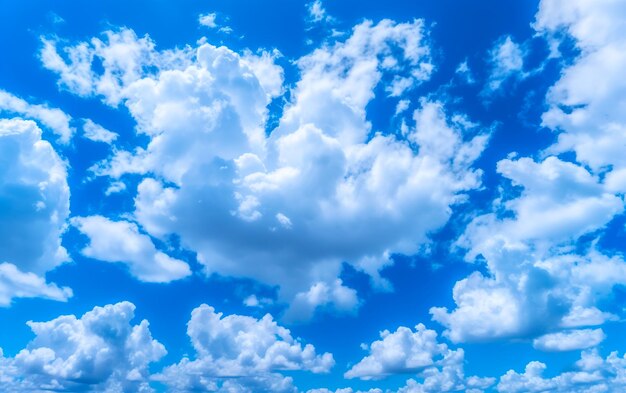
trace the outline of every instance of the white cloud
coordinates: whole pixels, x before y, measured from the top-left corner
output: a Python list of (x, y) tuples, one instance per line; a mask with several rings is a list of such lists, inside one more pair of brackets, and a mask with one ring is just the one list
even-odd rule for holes
[[(494, 213), (478, 217), (469, 226), (458, 244), (469, 249), (467, 260), (484, 257), (491, 277), (475, 274), (455, 285), (454, 296), (457, 307), (452, 313), (442, 308), (432, 308), (433, 317), (448, 328), (447, 334), (455, 341), (476, 340), (510, 336), (534, 337), (557, 331), (537, 341), (538, 346), (554, 337), (566, 339), (572, 346), (581, 333), (559, 332), (559, 328), (596, 326), (616, 317), (600, 309), (599, 301), (609, 294), (613, 285), (626, 283), (626, 264), (621, 256), (603, 256), (594, 243), (586, 242), (577, 244), (583, 255), (576, 252), (575, 244), (583, 235), (600, 232), (614, 217), (623, 213), (624, 173), (626, 166), (620, 146), (626, 143), (624, 128), (626, 100), (626, 85), (621, 71), (626, 65), (626, 36), (624, 8), (612, 0), (597, 2), (581, 1), (541, 0), (534, 27), (551, 42), (553, 56), (558, 55), (557, 44), (572, 37), (580, 53), (565, 65), (560, 78), (549, 91), (547, 98), (549, 109), (543, 116), (543, 124), (558, 133), (558, 142), (547, 149), (542, 163), (526, 158), (500, 161), (498, 171), (524, 190), (519, 198), (506, 197), (495, 204)], [(578, 163), (569, 163), (550, 155), (574, 151)], [(589, 343), (601, 341), (600, 330), (583, 330), (594, 337)], [(511, 69), (524, 69), (517, 53), (513, 58)], [(518, 52), (511, 45), (509, 53)]]
[(381, 339), (364, 348), (369, 348), (369, 354), (356, 364), (343, 375), (347, 378), (359, 378), (363, 380), (380, 379), (395, 375), (416, 374), (422, 380), (409, 379), (404, 387), (399, 388), (396, 393), (427, 393), (461, 391), (478, 393), (494, 384), (495, 378), (481, 378), (474, 376), (467, 378), (464, 374), (464, 349), (450, 350), (446, 344), (438, 342), (437, 332), (428, 329), (422, 324), (418, 324), (414, 331), (405, 327), (400, 327), (393, 333), (387, 330), (380, 333)]
[[(497, 201), (494, 213), (478, 216), (468, 226), (457, 244), (469, 250), (466, 257), (469, 262), (480, 256), (485, 257), (490, 277), (475, 273), (455, 285), (453, 295), (457, 308), (450, 312), (444, 308), (431, 308), (434, 319), (448, 328), (446, 334), (455, 342), (541, 334), (561, 326), (571, 325), (576, 316), (587, 313), (587, 317), (579, 319), (578, 323), (586, 324), (593, 313), (597, 316), (596, 302), (614, 285), (625, 281), (626, 266), (620, 258), (607, 258), (593, 249), (583, 256), (570, 253), (571, 243), (581, 236), (602, 228), (616, 215), (623, 211), (622, 199), (605, 190), (604, 185), (584, 168), (551, 156), (539, 163), (527, 158), (515, 160), (503, 160), (498, 163), (498, 172), (510, 180), (514, 186), (522, 186), (521, 196)], [(593, 272), (611, 271), (611, 274), (600, 274), (593, 280)], [(600, 320), (606, 320), (606, 313)]]
[(475, 80), (472, 71), (469, 66), (468, 61), (466, 58), (463, 62), (458, 65), (455, 71), (455, 73), (462, 77), (465, 81), (466, 83), (471, 84), (475, 83)]
[(324, 8), (321, 0), (315, 0), (306, 5), (309, 13), (309, 17), (312, 22), (320, 22), (328, 18), (325, 8)]
[(55, 284), (47, 284), (43, 278), (33, 273), (27, 273), (20, 271), (15, 265), (5, 262), (0, 264), (0, 306), (9, 306), (13, 298), (26, 298), (37, 297), (46, 298), (59, 301), (65, 301), (73, 295), (71, 289), (66, 287), (60, 288)]
[(452, 392), (463, 391), (467, 393), (481, 393), (492, 386), (495, 382), (495, 378), (465, 377), (464, 372), (464, 352), (461, 348), (455, 351), (450, 350), (440, 362), (439, 367), (430, 367), (423, 371), (420, 375), (424, 381), (420, 383), (414, 379), (409, 379), (404, 387), (397, 390), (397, 393), (429, 393)]
[(254, 294), (247, 296), (243, 301), (243, 304), (247, 306), (248, 307), (263, 307), (265, 306), (273, 303), (273, 299), (264, 297), (259, 298)]
[[(607, 178), (613, 177), (626, 167), (626, 162), (621, 148), (626, 142), (626, 81), (622, 74), (626, 64), (626, 13), (620, 1), (606, 0), (595, 2), (579, 0), (568, 1), (554, 0), (542, 0), (536, 17), (535, 28), (550, 39), (560, 36), (572, 37), (580, 53), (562, 72), (560, 80), (550, 89), (547, 98), (549, 109), (543, 116), (543, 124), (559, 133), (558, 142), (549, 150), (556, 153), (574, 151), (578, 161), (590, 166), (595, 171), (610, 169)], [(623, 181), (615, 190), (621, 193), (626, 191)]]
[(85, 119), (83, 126), (83, 133), (84, 137), (93, 141), (106, 143), (110, 144), (117, 139), (119, 135), (116, 133), (108, 130), (89, 119)]
[(275, 61), (283, 55), (277, 50), (271, 52), (263, 51), (257, 54), (247, 51), (245, 51), (241, 59), (242, 63), (248, 66), (253, 72), (268, 98), (272, 98), (280, 96), (284, 91), (283, 85), (284, 79), (284, 71)]
[(60, 142), (64, 143), (68, 143), (76, 130), (70, 124), (72, 118), (64, 112), (56, 108), (51, 108), (46, 105), (38, 104), (31, 104), (24, 100), (0, 89), (0, 113), (5, 112), (11, 114), (23, 116), (25, 118), (36, 121), (58, 135)]
[(199, 24), (206, 27), (211, 28), (215, 28), (217, 27), (216, 20), (217, 14), (215, 13), (209, 13), (207, 14), (201, 14), (198, 19)]
[(191, 272), (188, 264), (180, 260), (172, 258), (156, 249), (149, 236), (140, 233), (136, 224), (126, 221), (113, 221), (101, 216), (91, 216), (87, 217), (75, 217), (70, 221), (80, 232), (89, 237), (89, 244), (81, 251), (84, 256), (108, 262), (119, 262), (127, 264), (132, 275), (145, 282), (169, 282), (189, 276)]
[(63, 391), (151, 392), (148, 382), (149, 373), (148, 366), (166, 354), (165, 348), (157, 341), (152, 339), (147, 320), (135, 326), (130, 323), (134, 316), (134, 304), (123, 302), (117, 304), (97, 307), (78, 318), (73, 315), (62, 316), (48, 322), (27, 322), (36, 337), (13, 358), (4, 358), (0, 356), (1, 377), (3, 388), (9, 391)]
[(314, 283), (307, 292), (301, 292), (296, 295), (290, 307), (285, 316), (286, 320), (307, 320), (311, 318), (317, 308), (326, 306), (333, 310), (340, 312), (349, 313), (355, 311), (359, 306), (359, 302), (357, 292), (353, 289), (344, 286), (342, 280), (337, 279), (330, 284), (323, 282)]
[(322, 388), (318, 389), (312, 389), (307, 391), (306, 393), (383, 393), (383, 390), (379, 389), (376, 388), (365, 391), (358, 390), (356, 391), (351, 388), (343, 388), (337, 389), (333, 391), (326, 388)]
[(120, 181), (114, 181), (110, 182), (109, 186), (105, 192), (105, 195), (108, 196), (113, 194), (122, 192), (127, 189), (126, 188), (126, 184), (124, 182)]
[(437, 342), (437, 332), (427, 329), (422, 323), (415, 327), (415, 331), (405, 327), (399, 327), (393, 334), (387, 330), (380, 333), (381, 340), (373, 342), (370, 347), (370, 354), (360, 361), (344, 374), (346, 378), (377, 379), (394, 374), (413, 373), (433, 365), (436, 359), (447, 353), (447, 346)]
[[(486, 85), (484, 89), (484, 94), (492, 94), (500, 89), (503, 83), (510, 79), (522, 79), (527, 75), (524, 71), (524, 60), (525, 54), (520, 45), (514, 42), (510, 35), (501, 38), (494, 46), (489, 54), (489, 60), (491, 67), (491, 71)], [(460, 68), (462, 72), (465, 69)]]
[(548, 366), (540, 362), (532, 361), (526, 367), (524, 373), (520, 374), (511, 370), (501, 377), (497, 387), (499, 393), (567, 393), (612, 392), (623, 391), (626, 387), (626, 359), (618, 356), (616, 352), (611, 353), (607, 358), (602, 358), (596, 350), (582, 352), (581, 358), (576, 364), (576, 371), (568, 371), (550, 378), (546, 378), (542, 375)]
[[(86, 97), (99, 94), (108, 105), (117, 106), (124, 95), (124, 89), (141, 78), (147, 73), (162, 66), (188, 64), (190, 55), (186, 48), (156, 52), (152, 41), (147, 35), (139, 39), (131, 29), (121, 29), (117, 31), (105, 31), (102, 39), (94, 38), (89, 42), (81, 42), (74, 46), (64, 46), (59, 50), (59, 40), (55, 37), (41, 37), (43, 46), (40, 51), (39, 57), (45, 68), (56, 73), (59, 77), (58, 86), (75, 94)], [(101, 64), (102, 72), (95, 72), (93, 67), (96, 60)]]
[[(147, 175), (137, 189), (135, 218), (150, 235), (164, 239), (170, 234), (179, 234), (182, 246), (196, 252), (207, 273), (252, 278), (271, 286), (280, 286), (279, 301), (296, 303), (287, 315), (309, 318), (318, 306), (329, 310), (352, 311), (359, 303), (354, 291), (337, 281), (344, 261), (369, 274), (377, 288), (390, 289), (378, 271), (391, 263), (392, 253), (416, 253), (427, 240), (427, 234), (444, 225), (464, 192), (480, 186), (480, 173), (471, 167), (489, 139), (469, 122), (458, 121), (461, 117), (447, 115), (441, 103), (422, 100), (414, 114), (415, 126), (406, 128), (406, 139), (373, 132), (365, 111), (381, 81), (398, 77), (411, 83), (395, 93), (401, 94), (428, 79), (433, 69), (422, 20), (402, 24), (386, 20), (377, 24), (367, 21), (355, 27), (351, 36), (318, 49), (297, 61), (302, 78), (293, 89), (278, 127), (266, 136), (267, 106), (272, 97), (282, 94), (283, 71), (274, 63), (276, 54), (237, 54), (226, 48), (202, 43), (186, 62), (159, 62), (159, 73), (141, 72), (146, 62), (165, 57), (146, 37), (130, 43), (133, 32), (107, 33), (118, 52), (135, 54), (137, 46), (142, 49), (131, 67), (122, 67), (118, 95), (136, 121), (138, 131), (151, 137), (147, 146), (131, 152), (119, 151), (109, 160), (93, 167), (96, 174), (118, 178), (129, 172)], [(107, 56), (103, 43), (97, 56)], [(104, 64), (118, 64), (111, 60), (103, 59)]]
[(599, 345), (606, 337), (602, 329), (582, 329), (580, 330), (571, 330), (555, 333), (545, 335), (533, 340), (533, 348), (544, 351), (567, 351), (585, 349)]
[(288, 370), (302, 370), (318, 373), (327, 373), (334, 364), (333, 356), (329, 352), (319, 356), (311, 344), (303, 345), (300, 339), (294, 339), (288, 330), (278, 325), (269, 314), (258, 320), (249, 316), (233, 315), (224, 316), (205, 304), (192, 311), (187, 331), (195, 351), (195, 359), (184, 358), (178, 363), (165, 368), (156, 379), (166, 384), (174, 391), (188, 391), (196, 389), (204, 389), (229, 391), (233, 389), (237, 391), (294, 391), (290, 378), (283, 376), (278, 372)]
[(61, 242), (61, 237), (66, 227), (66, 220), (69, 214), (69, 191), (65, 164), (48, 142), (41, 139), (41, 131), (34, 122), (16, 119), (0, 119), (0, 263), (2, 264), (0, 286), (0, 304), (7, 306), (12, 298), (40, 296), (58, 300), (65, 300), (72, 294), (68, 288), (60, 289), (53, 284), (46, 284), (43, 275), (69, 259), (67, 253)]

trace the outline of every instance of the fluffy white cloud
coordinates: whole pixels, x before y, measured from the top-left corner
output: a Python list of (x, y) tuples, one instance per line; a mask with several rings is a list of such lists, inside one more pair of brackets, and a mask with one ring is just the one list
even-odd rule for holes
[(24, 100), (0, 89), (0, 113), (5, 112), (9, 114), (18, 115), (28, 119), (35, 120), (58, 135), (60, 142), (64, 143), (68, 143), (76, 130), (70, 124), (72, 118), (64, 112), (56, 108), (51, 108), (46, 105), (38, 104), (31, 104)]
[(145, 282), (168, 282), (189, 276), (191, 272), (188, 264), (180, 260), (172, 258), (157, 249), (151, 240), (147, 235), (140, 233), (136, 224), (126, 221), (113, 221), (101, 216), (90, 216), (88, 217), (75, 217), (70, 221), (80, 232), (89, 237), (89, 243), (81, 252), (85, 256), (108, 262), (119, 262), (127, 264), (132, 275)]
[(356, 290), (343, 286), (342, 280), (338, 279), (329, 284), (322, 282), (318, 282), (312, 285), (310, 289), (306, 292), (301, 292), (296, 295), (285, 317), (288, 320), (307, 320), (311, 318), (318, 307), (330, 306), (335, 311), (348, 313), (357, 309), (359, 305), (359, 301)]
[(489, 56), (489, 61), (491, 65), (491, 71), (486, 85), (484, 89), (484, 94), (491, 94), (499, 90), (504, 82), (510, 79), (521, 79), (525, 77), (524, 66), (524, 60), (525, 54), (520, 45), (514, 42), (510, 35), (502, 38), (498, 41), (490, 52)]
[[(492, 276), (486, 277), (477, 272), (455, 284), (453, 295), (457, 308), (451, 312), (443, 308), (432, 308), (433, 318), (448, 327), (447, 335), (454, 341), (481, 340), (495, 338), (541, 334), (554, 328), (571, 325), (576, 313), (593, 313), (598, 299), (614, 285), (623, 282), (626, 277), (623, 272), (626, 267), (620, 258), (608, 258), (593, 250), (582, 256), (570, 253), (571, 243), (581, 236), (602, 228), (616, 215), (623, 211), (623, 200), (607, 191), (599, 179), (580, 166), (562, 161), (555, 157), (549, 157), (540, 163), (530, 159), (504, 160), (498, 163), (498, 172), (510, 180), (512, 185), (524, 188), (518, 197), (496, 201), (495, 212), (477, 217), (469, 225), (458, 243), (469, 250), (466, 257), (469, 262), (482, 255)], [(610, 267), (611, 275), (601, 274), (595, 279), (585, 280), (582, 276), (589, 277)], [(582, 319), (576, 323), (585, 325), (590, 321)]]
[(209, 13), (207, 14), (201, 14), (198, 19), (199, 24), (206, 27), (211, 28), (215, 28), (217, 27), (216, 20), (217, 14), (215, 13)]
[(119, 135), (116, 133), (108, 130), (96, 123), (89, 119), (85, 119), (83, 127), (83, 136), (88, 139), (98, 142), (103, 142), (109, 144), (116, 140)]
[[(560, 78), (547, 94), (549, 109), (543, 116), (543, 124), (558, 133), (558, 142), (546, 150), (546, 160), (536, 162), (528, 158), (500, 161), (498, 171), (515, 185), (523, 188), (520, 196), (512, 199), (507, 195), (495, 202), (494, 213), (479, 216), (469, 226), (458, 244), (468, 249), (467, 260), (484, 257), (489, 271), (489, 278), (477, 273), (457, 283), (453, 292), (457, 308), (451, 312), (442, 308), (432, 308), (433, 318), (448, 327), (447, 333), (454, 341), (477, 340), (501, 337), (534, 337), (563, 328), (599, 325), (616, 317), (598, 309), (599, 300), (610, 292), (613, 285), (626, 283), (626, 265), (621, 256), (605, 256), (590, 242), (578, 244), (584, 255), (576, 253), (575, 243), (584, 235), (600, 231), (617, 215), (622, 214), (626, 167), (620, 146), (624, 145), (626, 86), (621, 70), (626, 66), (624, 51), (626, 47), (626, 14), (618, 1), (609, 0), (601, 2), (542, 0), (536, 18), (535, 29), (553, 43), (552, 57), (558, 55), (558, 45), (565, 39), (572, 38), (580, 53), (566, 65)], [(572, 346), (578, 335), (568, 330), (539, 338), (538, 344), (555, 337), (566, 338)], [(570, 163), (551, 155), (574, 151), (578, 163)], [(595, 338), (587, 343), (601, 341), (600, 330), (584, 330)]]
[(568, 351), (587, 348), (594, 347), (601, 343), (606, 337), (602, 329), (581, 329), (548, 334), (533, 340), (533, 347), (543, 351)]
[(328, 16), (326, 11), (323, 5), (321, 0), (314, 0), (307, 5), (307, 10), (309, 14), (309, 20), (314, 23), (317, 23), (323, 21), (328, 21), (333, 19)]
[[(164, 238), (170, 234), (179, 234), (182, 246), (196, 252), (207, 273), (252, 278), (279, 288), (281, 301), (294, 301), (295, 308), (287, 313), (295, 319), (311, 317), (316, 307), (347, 311), (359, 305), (354, 292), (337, 280), (344, 261), (369, 274), (380, 289), (390, 285), (378, 275), (393, 253), (415, 253), (427, 240), (427, 234), (445, 224), (451, 213), (451, 207), (463, 200), (463, 192), (480, 186), (480, 173), (470, 167), (489, 139), (462, 116), (447, 116), (441, 103), (422, 100), (414, 116), (415, 125), (399, 136), (374, 133), (365, 112), (378, 85), (385, 82), (390, 96), (400, 96), (429, 77), (433, 69), (422, 20), (402, 24), (384, 20), (377, 24), (367, 21), (355, 27), (348, 40), (331, 43), (296, 61), (302, 78), (293, 89), (277, 129), (266, 135), (267, 103), (282, 91), (282, 71), (274, 62), (275, 54), (238, 54), (226, 48), (203, 44), (194, 51), (157, 52), (148, 37), (138, 39), (130, 30), (106, 33), (107, 38), (64, 48), (70, 54), (83, 48), (104, 63), (104, 73), (88, 69), (90, 87), (84, 93), (69, 80), (64, 70), (82, 63), (46, 61), (60, 56), (50, 41), (44, 47), (42, 58), (49, 68), (59, 73), (61, 84), (80, 94), (100, 94), (108, 101), (124, 103), (136, 121), (138, 131), (151, 137), (147, 147), (117, 152), (111, 159), (94, 167), (94, 173), (118, 178), (129, 173), (147, 175), (137, 189), (135, 218), (152, 236)], [(102, 80), (113, 78), (115, 90), (101, 90)], [(118, 57), (126, 53), (124, 64)]]
[(495, 382), (495, 378), (483, 378), (474, 376), (470, 377), (465, 377), (463, 368), (464, 358), (464, 352), (461, 348), (455, 351), (448, 351), (444, 358), (440, 363), (440, 367), (429, 367), (420, 374), (424, 381), (420, 383), (413, 379), (409, 379), (404, 387), (398, 389), (397, 393), (425, 393), (454, 392), (463, 391), (467, 393), (480, 393), (492, 386)]
[[(123, 90), (128, 86), (156, 68), (170, 64), (188, 63), (188, 54), (185, 49), (159, 52), (154, 51), (154, 43), (146, 36), (139, 39), (132, 30), (122, 29), (118, 31), (108, 31), (104, 33), (103, 39), (93, 38), (89, 43), (83, 42), (75, 46), (64, 46), (60, 52), (58, 48), (58, 37), (41, 37), (42, 45), (39, 55), (40, 59), (46, 68), (58, 74), (59, 78), (58, 83), (60, 87), (78, 95), (85, 96), (100, 95), (108, 105), (118, 105), (123, 96)], [(95, 72), (93, 66), (96, 59), (104, 70), (100, 73)]]
[(205, 304), (192, 311), (187, 331), (195, 350), (195, 359), (184, 358), (177, 364), (167, 367), (156, 379), (166, 384), (174, 391), (188, 391), (196, 389), (232, 391), (294, 391), (291, 378), (282, 376), (278, 371), (285, 370), (303, 370), (319, 373), (327, 373), (334, 364), (333, 356), (329, 352), (319, 356), (311, 344), (302, 345), (301, 340), (293, 338), (288, 330), (278, 325), (269, 314), (258, 320), (249, 316), (233, 315), (224, 316)]
[(162, 344), (152, 338), (146, 319), (136, 326), (131, 324), (134, 314), (134, 304), (123, 302), (117, 304), (97, 307), (78, 318), (73, 315), (62, 316), (48, 322), (27, 322), (36, 337), (13, 358), (4, 358), (0, 356), (0, 377), (4, 391), (41, 391), (138, 392), (148, 392), (152, 391), (148, 384), (148, 364), (157, 361), (167, 353)]
[[(561, 79), (552, 87), (547, 97), (550, 108), (543, 116), (544, 125), (560, 132), (558, 143), (550, 149), (555, 152), (574, 151), (578, 160), (597, 170), (611, 166), (614, 170), (606, 176), (610, 178), (626, 167), (626, 163), (621, 147), (626, 141), (626, 84), (622, 71), (626, 65), (626, 11), (619, 0), (605, 0), (594, 2), (579, 0), (570, 1), (552, 0), (542, 0), (534, 27), (541, 33), (553, 37), (564, 32), (574, 39), (580, 53), (570, 66), (563, 70)], [(626, 191), (622, 184), (616, 189), (622, 193)]]
[(66, 300), (71, 294), (71, 290), (46, 283), (43, 275), (68, 259), (67, 252), (61, 244), (61, 236), (65, 230), (67, 218), (69, 214), (69, 191), (65, 164), (48, 142), (41, 139), (41, 131), (34, 122), (16, 119), (0, 119), (0, 305), (7, 306), (13, 297), (45, 297), (57, 300)]
[(437, 332), (427, 329), (422, 323), (415, 327), (415, 331), (405, 327), (399, 327), (393, 334), (387, 330), (380, 333), (382, 340), (373, 342), (370, 347), (370, 354), (360, 361), (344, 374), (346, 378), (376, 379), (399, 373), (405, 373), (416, 372), (434, 364), (436, 359), (444, 355), (447, 351), (447, 346), (437, 342)]
[(60, 301), (65, 301), (72, 296), (72, 290), (67, 287), (59, 288), (55, 283), (47, 284), (45, 279), (33, 273), (20, 271), (18, 267), (10, 263), (5, 262), (0, 264), (0, 306), (9, 306), (13, 298), (25, 298), (40, 297)]
[(501, 377), (497, 387), (498, 392), (505, 393), (555, 393), (560, 392), (565, 393), (614, 392), (623, 391), (626, 387), (626, 358), (619, 357), (615, 351), (606, 358), (602, 358), (596, 351), (585, 351), (576, 365), (576, 370), (562, 373), (551, 378), (545, 378), (541, 376), (548, 366), (540, 362), (530, 362), (526, 367), (524, 373), (520, 374), (511, 370)]
[(347, 378), (359, 378), (364, 380), (385, 378), (392, 375), (405, 374), (417, 374), (421, 379), (421, 383), (413, 379), (409, 379), (404, 387), (400, 388), (396, 393), (415, 393), (465, 391), (478, 393), (494, 384), (495, 378), (464, 377), (464, 353), (463, 349), (452, 350), (445, 344), (439, 342), (435, 331), (427, 329), (423, 324), (418, 324), (414, 331), (405, 327), (400, 327), (393, 333), (386, 330), (380, 333), (381, 339), (372, 343), (369, 347), (369, 354), (356, 364), (343, 375)]
[(362, 391), (360, 390), (356, 391), (351, 388), (341, 388), (334, 391), (330, 390), (326, 388), (322, 388), (320, 389), (312, 389), (307, 391), (307, 393), (382, 393), (384, 392), (380, 389), (375, 388), (366, 391)]

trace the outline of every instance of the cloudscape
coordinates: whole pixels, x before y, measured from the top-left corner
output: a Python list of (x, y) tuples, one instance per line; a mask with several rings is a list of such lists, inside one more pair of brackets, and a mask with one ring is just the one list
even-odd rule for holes
[(622, 0), (441, 1), (301, 0), (62, 1), (0, 0), (0, 392), (440, 393), (626, 392), (626, 211), (626, 3)]

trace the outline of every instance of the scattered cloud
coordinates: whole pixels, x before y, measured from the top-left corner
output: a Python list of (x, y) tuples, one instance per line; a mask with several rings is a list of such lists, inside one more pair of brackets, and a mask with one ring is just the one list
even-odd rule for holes
[(345, 378), (377, 379), (396, 374), (413, 373), (434, 365), (436, 358), (441, 357), (447, 352), (447, 346), (438, 342), (436, 332), (428, 329), (421, 323), (415, 327), (415, 331), (405, 327), (399, 327), (393, 334), (387, 330), (380, 333), (381, 340), (373, 342), (369, 347), (370, 354), (361, 360), (345, 373)]
[(108, 262), (120, 262), (128, 265), (131, 274), (141, 281), (163, 283), (180, 279), (189, 276), (191, 272), (189, 265), (185, 262), (170, 257), (156, 248), (148, 235), (140, 233), (138, 226), (132, 222), (124, 221), (113, 221), (102, 216), (90, 216), (88, 217), (74, 217), (71, 221), (73, 226), (89, 238), (89, 244), (80, 252), (85, 256)]
[(8, 114), (21, 116), (26, 119), (37, 121), (40, 125), (49, 129), (58, 136), (61, 143), (66, 144), (69, 142), (76, 130), (71, 125), (72, 117), (61, 110), (56, 108), (51, 108), (44, 104), (31, 104), (24, 100), (3, 90), (0, 89), (0, 114)]
[[(401, 96), (430, 77), (433, 68), (423, 22), (397, 23), (385, 19), (377, 24), (367, 21), (355, 27), (351, 37), (316, 50), (296, 61), (302, 77), (292, 90), (278, 127), (267, 137), (265, 130), (268, 102), (284, 92), (282, 69), (274, 63), (277, 53), (237, 53), (202, 43), (195, 51), (170, 53), (187, 60), (163, 62), (167, 54), (154, 50), (155, 43), (126, 30), (105, 33), (109, 43), (99, 42), (90, 51), (103, 58), (104, 70), (102, 76), (89, 69), (90, 79), (97, 82), (89, 91), (122, 101), (136, 121), (138, 130), (152, 138), (146, 148), (116, 152), (112, 158), (93, 167), (96, 174), (118, 178), (129, 172), (145, 175), (135, 199), (135, 217), (150, 235), (163, 239), (171, 234), (178, 234), (184, 247), (196, 252), (207, 273), (252, 278), (271, 286), (280, 286), (280, 300), (290, 302), (295, 307), (287, 312), (288, 319), (311, 318), (317, 308), (353, 312), (359, 303), (355, 291), (337, 280), (344, 260), (370, 275), (376, 287), (388, 289), (390, 284), (380, 277), (379, 270), (391, 263), (391, 253), (415, 253), (427, 239), (427, 233), (444, 225), (450, 214), (450, 207), (462, 200), (461, 193), (479, 186), (480, 173), (471, 167), (489, 138), (472, 125), (452, 121), (441, 103), (422, 100), (414, 115), (416, 126), (408, 131), (405, 141), (379, 133), (370, 139), (371, 126), (364, 112), (382, 78), (397, 80), (400, 86), (389, 94)], [(99, 90), (99, 81), (107, 77), (107, 64), (117, 68), (115, 90)], [(133, 54), (133, 61), (119, 65), (116, 58), (105, 57), (120, 51)], [(145, 71), (148, 64), (160, 66), (158, 74)], [(66, 49), (69, 53), (88, 44), (80, 43)], [(62, 84), (66, 79), (63, 69), (57, 69)], [(423, 217), (418, 223), (410, 217)]]
[(333, 356), (329, 353), (318, 355), (312, 344), (302, 344), (301, 339), (293, 339), (289, 330), (278, 325), (269, 314), (260, 319), (235, 314), (225, 316), (208, 305), (202, 305), (192, 311), (187, 331), (195, 351), (195, 359), (183, 358), (179, 363), (166, 367), (155, 379), (166, 384), (174, 391), (211, 390), (234, 391), (295, 391), (290, 377), (283, 376), (279, 371), (302, 370), (317, 373), (327, 373), (335, 364)]
[(546, 364), (536, 361), (530, 362), (526, 367), (524, 373), (520, 374), (511, 370), (501, 377), (497, 387), (499, 393), (545, 393), (570, 392), (574, 393), (593, 392), (613, 392), (622, 391), (626, 386), (625, 378), (626, 372), (626, 359), (618, 356), (617, 352), (611, 353), (607, 358), (603, 358), (593, 349), (582, 353), (581, 359), (577, 362), (575, 371), (567, 371), (550, 378), (542, 375), (547, 368)]
[(53, 284), (46, 284), (44, 274), (70, 259), (66, 250), (61, 244), (61, 237), (65, 231), (69, 208), (70, 191), (68, 186), (66, 165), (59, 156), (50, 143), (41, 139), (42, 132), (33, 121), (15, 118), (11, 119), (0, 119), (0, 286), (0, 304), (7, 307), (13, 298), (22, 297), (43, 297), (58, 300), (67, 300), (71, 295), (70, 288), (60, 288)]
[(584, 329), (580, 330), (574, 330), (555, 333), (545, 335), (538, 338), (533, 341), (533, 347), (543, 351), (567, 351), (585, 349), (595, 347), (601, 343), (606, 337), (602, 329)]
[(491, 66), (490, 74), (486, 85), (482, 94), (489, 95), (496, 93), (502, 94), (501, 90), (504, 83), (508, 80), (518, 80), (523, 79), (527, 76), (524, 70), (524, 59), (527, 55), (520, 45), (513, 41), (512, 36), (504, 36), (494, 46), (489, 54), (489, 62)]
[(464, 374), (464, 349), (450, 350), (446, 344), (439, 342), (435, 331), (427, 329), (423, 324), (418, 324), (414, 331), (405, 327), (400, 327), (393, 333), (386, 330), (380, 333), (381, 340), (373, 342), (369, 347), (369, 355), (365, 357), (344, 374), (345, 378), (380, 379), (394, 375), (417, 374), (422, 382), (410, 378), (404, 387), (399, 388), (396, 393), (416, 393), (464, 391), (478, 393), (492, 386), (495, 382), (495, 378), (482, 378), (474, 376), (467, 378)]
[(208, 13), (206, 14), (201, 14), (198, 19), (198, 22), (203, 26), (210, 28), (217, 28), (218, 26), (216, 22), (217, 14), (215, 13)]
[[(478, 272), (455, 284), (453, 295), (457, 308), (450, 313), (444, 308), (431, 308), (434, 319), (448, 328), (447, 334), (454, 342), (482, 340), (541, 334), (565, 324), (565, 320), (580, 309), (593, 310), (603, 294), (607, 295), (613, 285), (624, 282), (626, 277), (620, 268), (622, 262), (619, 256), (611, 259), (591, 249), (586, 256), (570, 253), (568, 247), (581, 236), (602, 228), (616, 215), (621, 213), (624, 207), (622, 199), (606, 191), (604, 185), (584, 168), (550, 156), (540, 163), (527, 158), (501, 160), (498, 164), (498, 172), (522, 189), (520, 196), (498, 201), (496, 212), (476, 217), (467, 227), (457, 244), (469, 250), (466, 259), (472, 261), (481, 256), (485, 259), (491, 276), (487, 278)], [(584, 272), (605, 269), (613, 265), (615, 274), (610, 277), (602, 275), (595, 280), (588, 281), (581, 279)], [(606, 286), (607, 291), (597, 291), (598, 284)]]
[(83, 126), (83, 136), (88, 139), (97, 142), (101, 142), (105, 143), (110, 144), (116, 140), (120, 136), (116, 133), (108, 130), (89, 119), (85, 119)]
[(73, 315), (65, 315), (47, 322), (27, 322), (36, 337), (12, 358), (4, 358), (0, 350), (0, 375), (4, 391), (62, 391), (153, 392), (149, 385), (149, 364), (160, 359), (167, 353), (162, 344), (152, 338), (147, 320), (132, 326), (131, 321), (134, 317), (135, 306), (128, 301), (103, 307), (96, 307), (79, 318)]

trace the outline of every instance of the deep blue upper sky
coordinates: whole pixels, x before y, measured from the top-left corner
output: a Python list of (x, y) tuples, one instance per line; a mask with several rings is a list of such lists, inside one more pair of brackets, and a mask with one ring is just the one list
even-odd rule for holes
[(623, 324), (626, 277), (624, 217), (626, 118), (626, 85), (621, 71), (626, 65), (626, 6), (617, 0), (465, 1), (316, 1), (270, 0), (52, 2), (0, 0), (0, 291), (0, 391), (263, 391), (342, 392), (534, 392), (623, 391), (626, 366)]

